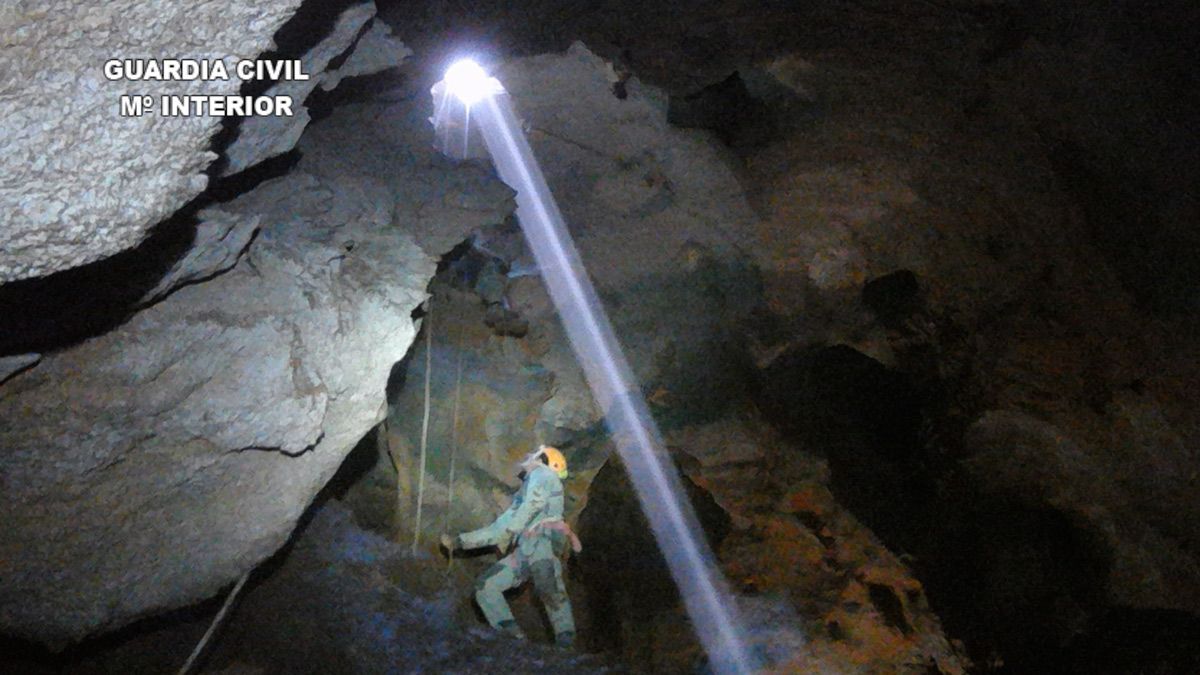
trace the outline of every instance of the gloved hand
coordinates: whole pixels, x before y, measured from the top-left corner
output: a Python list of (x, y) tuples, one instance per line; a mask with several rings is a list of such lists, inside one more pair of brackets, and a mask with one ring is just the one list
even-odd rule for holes
[(455, 551), (458, 547), (458, 537), (443, 533), (440, 537), (441, 546), (449, 552)]
[(498, 537), (496, 545), (500, 552), (503, 554), (507, 553), (513, 542), (514, 536), (512, 532), (506, 530)]

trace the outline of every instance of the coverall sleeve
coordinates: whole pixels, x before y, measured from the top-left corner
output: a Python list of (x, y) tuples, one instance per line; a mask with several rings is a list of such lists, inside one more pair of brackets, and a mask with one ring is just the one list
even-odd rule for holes
[(525, 498), (518, 504), (514, 503), (515, 509), (511, 509), (511, 514), (508, 521), (505, 525), (506, 529), (515, 534), (522, 532), (529, 524), (532, 519), (545, 508), (553, 490), (553, 484), (557, 479), (549, 469), (538, 468), (534, 470), (528, 478), (529, 483), (525, 491)]
[(523, 504), (528, 500), (522, 498), (522, 493), (529, 495), (532, 491), (528, 488), (517, 492), (508, 508), (503, 512), (490, 524), (482, 528), (459, 535), (459, 540), (463, 548), (468, 549), (480, 548), (497, 544), (506, 531), (514, 534), (520, 532), (523, 526), (512, 525), (515, 514), (522, 510)]

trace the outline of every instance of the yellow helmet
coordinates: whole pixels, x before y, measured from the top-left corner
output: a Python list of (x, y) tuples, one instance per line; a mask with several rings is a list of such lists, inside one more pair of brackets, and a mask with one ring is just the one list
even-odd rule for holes
[(556, 448), (550, 446), (542, 445), (539, 448), (539, 454), (541, 461), (557, 473), (560, 479), (565, 479), (568, 475), (568, 468), (566, 459), (562, 452)]

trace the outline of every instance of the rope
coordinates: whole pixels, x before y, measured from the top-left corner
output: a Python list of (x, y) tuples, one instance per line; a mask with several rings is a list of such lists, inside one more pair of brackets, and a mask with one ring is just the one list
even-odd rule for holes
[[(459, 416), (463, 367), (463, 353), (462, 346), (464, 329), (460, 323), (457, 338), (457, 362), (454, 401), (453, 406), (448, 485), (448, 497), (444, 531), (449, 532), (454, 499), (454, 482), (456, 453), (458, 442)], [(451, 548), (449, 554), (447, 574), (452, 570), (454, 559), (454, 552)]]
[(413, 536), (412, 549), (413, 556), (417, 553), (421, 531), (424, 485), (427, 457), (427, 447), (431, 400), (431, 379), (433, 343), (432, 300), (432, 293), (426, 303), (426, 312), (424, 320), (424, 328), (426, 332), (426, 362), (424, 386), (424, 407), (420, 446), (420, 460), (416, 516)]
[(196, 664), (200, 656), (222, 622), (234, 601), (250, 577), (252, 570), (245, 573), (238, 581), (227, 597), (224, 603), (200, 641), (193, 650), (185, 663), (178, 672), (178, 675), (188, 675)]

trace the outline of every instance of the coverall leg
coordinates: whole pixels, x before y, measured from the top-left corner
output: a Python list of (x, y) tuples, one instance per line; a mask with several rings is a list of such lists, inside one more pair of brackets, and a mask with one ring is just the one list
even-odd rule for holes
[(498, 562), (486, 570), (476, 581), (476, 601), (490, 625), (517, 637), (525, 637), (517, 624), (509, 606), (504, 597), (504, 592), (521, 584), (524, 580), (518, 570), (504, 562)]
[(561, 562), (555, 557), (549, 557), (530, 562), (530, 573), (537, 593), (545, 608), (555, 635), (556, 642), (563, 646), (571, 646), (575, 636), (575, 627), (571, 605), (563, 579)]

